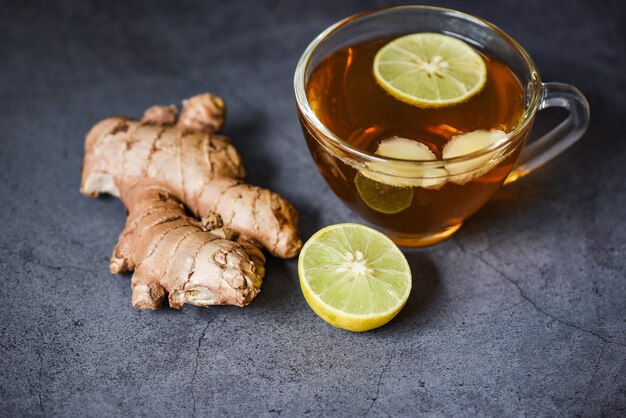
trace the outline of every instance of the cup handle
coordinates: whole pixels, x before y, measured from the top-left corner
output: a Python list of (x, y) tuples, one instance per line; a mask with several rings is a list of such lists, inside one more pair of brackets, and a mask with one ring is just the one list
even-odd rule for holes
[(582, 93), (575, 87), (565, 83), (551, 82), (542, 84), (543, 95), (539, 106), (539, 110), (554, 106), (566, 108), (569, 112), (569, 116), (561, 123), (546, 134), (524, 147), (519, 158), (516, 166), (505, 180), (504, 184), (509, 184), (528, 174), (551, 160), (579, 140), (586, 130), (589, 122), (590, 112), (588, 102)]

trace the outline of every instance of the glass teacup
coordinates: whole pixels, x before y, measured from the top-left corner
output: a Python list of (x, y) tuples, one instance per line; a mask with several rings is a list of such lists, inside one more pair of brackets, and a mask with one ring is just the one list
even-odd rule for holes
[[(573, 86), (560, 83), (543, 83), (531, 58), (519, 44), (495, 26), (481, 19), (449, 9), (421, 6), (399, 6), (358, 14), (336, 23), (317, 36), (304, 52), (296, 68), (294, 83), (298, 111), (307, 145), (319, 170), (338, 197), (371, 224), (388, 235), (397, 243), (404, 246), (421, 246), (436, 243), (450, 236), (503, 185), (516, 180), (544, 164), (576, 142), (586, 130), (589, 119), (589, 108), (585, 97)], [(524, 110), (514, 128), (501, 139), (483, 149), (454, 158), (420, 161), (384, 157), (357, 147), (336, 135), (320, 121), (307, 97), (307, 83), (315, 67), (330, 54), (342, 48), (372, 39), (396, 36), (417, 32), (438, 32), (457, 37), (501, 61), (513, 71), (524, 89)], [(562, 107), (570, 111), (567, 119), (544, 136), (525, 144), (537, 111), (551, 106)], [(385, 204), (384, 199), (396, 199), (409, 202), (397, 210), (380, 210), (394, 205)], [(377, 207), (363, 197), (363, 189), (379, 194)]]

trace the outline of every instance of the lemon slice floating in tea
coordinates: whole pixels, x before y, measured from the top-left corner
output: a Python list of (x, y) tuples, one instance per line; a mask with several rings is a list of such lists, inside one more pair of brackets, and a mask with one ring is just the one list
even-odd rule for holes
[(384, 214), (394, 214), (399, 213), (410, 207), (414, 194), (412, 187), (399, 187), (380, 182), (372, 179), (358, 171), (354, 180), (357, 191), (365, 204), (372, 209)]
[(336, 327), (358, 332), (370, 330), (386, 324), (398, 313), (407, 301), (412, 285), (411, 272), (407, 260), (395, 244), (384, 234), (362, 225), (354, 224), (340, 224), (328, 226), (317, 232), (306, 242), (299, 255), (298, 268), (301, 288), (307, 302), (314, 312), (327, 322)]
[(383, 89), (396, 98), (409, 104), (424, 108), (434, 108), (448, 106), (464, 102), (482, 90), (487, 78), (487, 69), (482, 57), (469, 45), (460, 39), (438, 33), (417, 33), (400, 37), (390, 42), (380, 49), (374, 59), (373, 69), (376, 80)]

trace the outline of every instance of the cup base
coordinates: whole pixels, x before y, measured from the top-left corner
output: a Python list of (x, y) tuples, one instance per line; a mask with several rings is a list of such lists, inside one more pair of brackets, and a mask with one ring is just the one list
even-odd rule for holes
[(429, 234), (399, 235), (387, 234), (398, 246), (405, 247), (420, 247), (432, 245), (440, 242), (448, 238), (456, 232), (461, 227), (463, 223), (461, 222), (438, 232)]

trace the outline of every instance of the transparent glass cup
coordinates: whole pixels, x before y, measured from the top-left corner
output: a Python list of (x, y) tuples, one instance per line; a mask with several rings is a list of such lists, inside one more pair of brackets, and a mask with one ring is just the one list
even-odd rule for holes
[[(561, 83), (542, 83), (534, 63), (526, 51), (515, 41), (495, 26), (481, 19), (450, 9), (421, 6), (400, 6), (361, 13), (336, 23), (317, 36), (305, 50), (299, 61), (295, 72), (294, 85), (299, 118), (309, 150), (319, 170), (329, 185), (342, 201), (377, 228), (391, 237), (397, 244), (405, 246), (420, 246), (433, 244), (450, 236), (502, 186), (520, 178), (546, 163), (569, 147), (583, 135), (589, 122), (589, 106), (583, 94), (573, 86)], [(500, 59), (516, 74), (525, 90), (525, 109), (515, 128), (503, 139), (488, 147), (467, 155), (446, 160), (416, 161), (382, 157), (355, 147), (332, 133), (316, 116), (307, 99), (306, 84), (313, 70), (323, 59), (336, 50), (372, 39), (416, 32), (437, 32), (461, 38), (476, 48)], [(417, 199), (417, 206), (402, 213), (382, 213), (365, 204), (354, 184), (359, 172), (370, 178), (396, 178), (398, 184), (446, 184), (446, 192), (416, 186), (413, 199)], [(526, 143), (536, 112), (551, 106), (562, 107), (569, 111), (568, 118), (542, 137)], [(467, 182), (457, 181), (461, 178), (474, 180)], [(399, 171), (398, 166), (407, 167)]]

